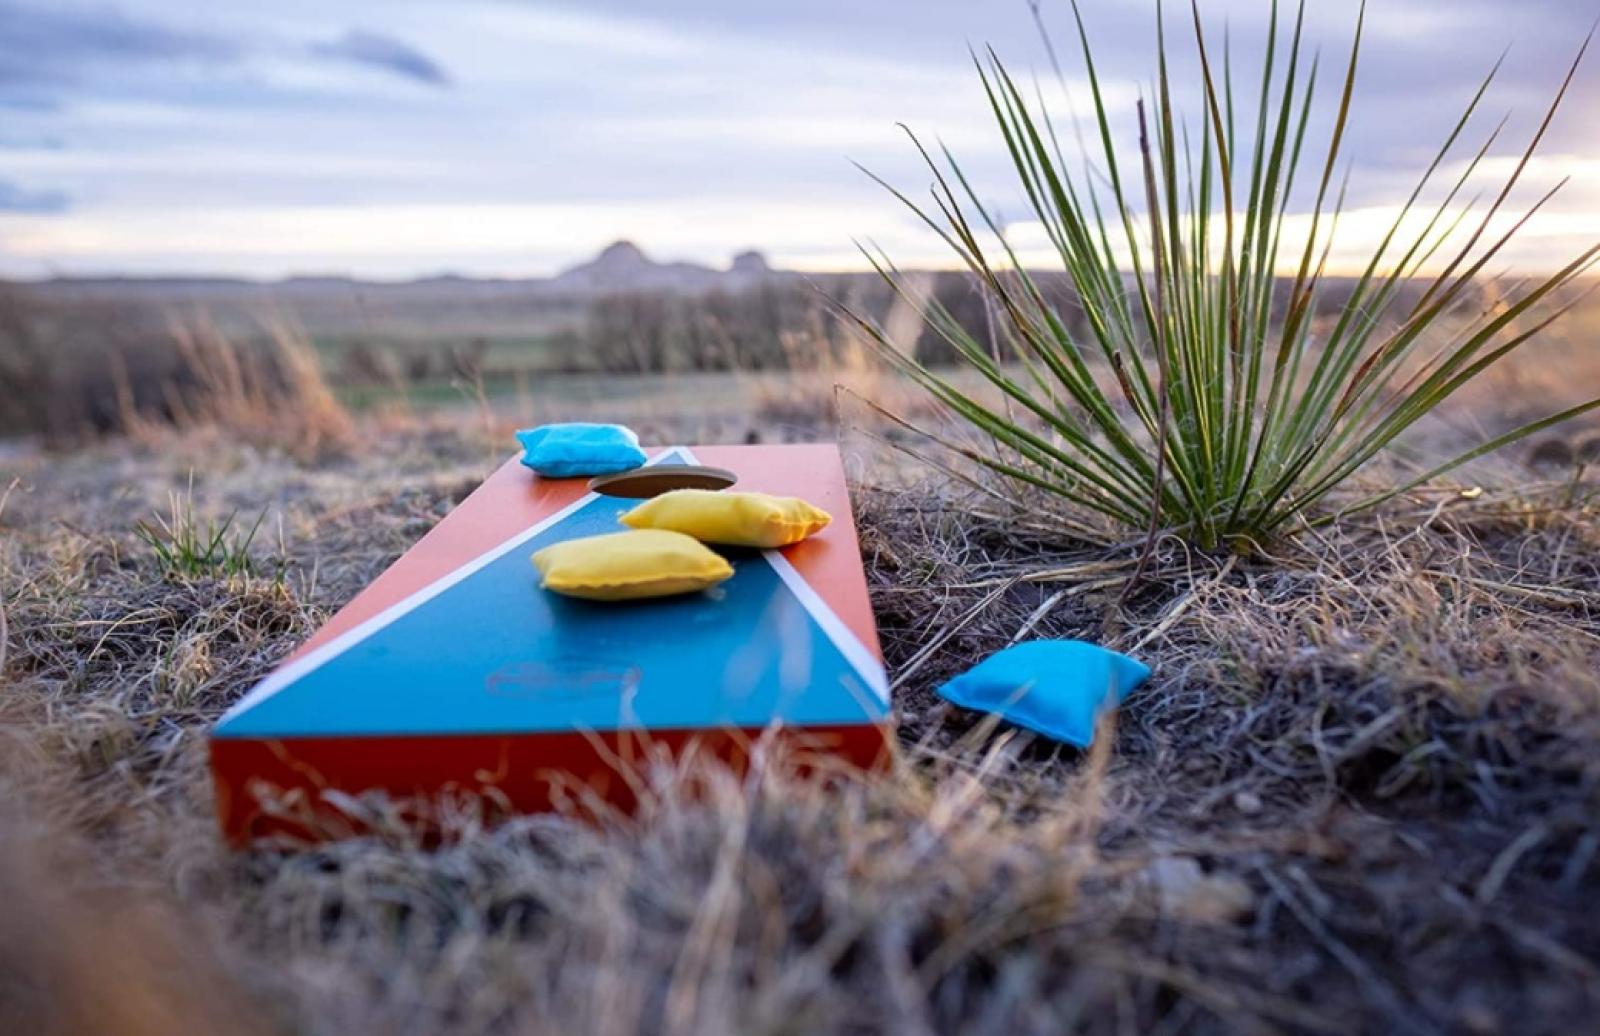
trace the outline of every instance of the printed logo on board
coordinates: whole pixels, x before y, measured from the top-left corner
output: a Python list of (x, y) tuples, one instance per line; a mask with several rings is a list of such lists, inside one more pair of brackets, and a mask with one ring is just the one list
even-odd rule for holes
[(636, 666), (620, 667), (588, 659), (561, 657), (507, 666), (490, 674), (485, 681), (486, 692), (494, 697), (553, 703), (607, 698), (620, 701), (632, 697), (639, 685), (642, 671)]

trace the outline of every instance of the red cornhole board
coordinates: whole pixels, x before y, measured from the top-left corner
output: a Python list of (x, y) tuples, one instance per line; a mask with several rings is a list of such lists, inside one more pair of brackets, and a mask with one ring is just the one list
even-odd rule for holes
[(350, 823), (333, 802), (374, 789), (422, 801), (441, 792), (474, 792), (521, 812), (546, 811), (581, 790), (626, 809), (634, 794), (617, 764), (641, 738), (672, 753), (692, 746), (739, 764), (746, 746), (768, 727), (864, 768), (882, 760), (888, 740), (888, 695), (840, 455), (833, 445), (671, 447), (653, 452), (650, 465), (707, 464), (736, 473), (738, 489), (804, 497), (832, 514), (834, 522), (816, 537), (777, 552), (718, 548), (734, 565), (735, 576), (710, 592), (612, 605), (564, 598), (540, 589), (530, 555), (548, 543), (622, 529), (616, 517), (639, 502), (591, 493), (585, 479), (541, 480), (514, 460), (507, 463), (216, 723), (209, 740), (217, 806), (224, 834), (237, 845), (267, 834), (307, 837)]

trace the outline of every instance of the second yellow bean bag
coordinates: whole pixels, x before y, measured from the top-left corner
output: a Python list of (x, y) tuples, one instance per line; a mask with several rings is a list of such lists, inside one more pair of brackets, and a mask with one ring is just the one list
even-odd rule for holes
[(669, 492), (653, 498), (623, 515), (620, 521), (635, 529), (669, 530), (686, 534), (706, 543), (763, 548), (778, 548), (796, 543), (821, 530), (832, 520), (830, 515), (801, 499), (750, 492), (730, 492), (688, 489)]

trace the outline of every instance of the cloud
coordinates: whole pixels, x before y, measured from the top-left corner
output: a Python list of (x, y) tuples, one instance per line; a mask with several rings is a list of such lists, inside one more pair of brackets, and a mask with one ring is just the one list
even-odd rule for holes
[(445, 69), (421, 51), (404, 42), (389, 36), (352, 28), (340, 39), (314, 45), (310, 50), (318, 56), (373, 67), (414, 81), (433, 86), (449, 86), (450, 78)]
[(70, 207), (70, 199), (64, 192), (53, 190), (37, 190), (25, 188), (9, 180), (0, 179), (0, 212), (40, 215), (53, 215), (65, 213)]
[(126, 13), (111, 7), (37, 6), (0, 0), (0, 109), (44, 112), (58, 108), (63, 97), (163, 91), (163, 86), (187, 85), (178, 69), (185, 66), (205, 68), (211, 76), (245, 65), (250, 80), (262, 85), (275, 80), (270, 67), (303, 64), (310, 57), (376, 69), (410, 81), (435, 86), (449, 85), (450, 77), (440, 64), (413, 46), (389, 35), (354, 28), (331, 40), (307, 45), (282, 27), (243, 27), (225, 33), (173, 27), (179, 22)]
[(239, 46), (221, 37), (172, 29), (153, 22), (135, 20), (115, 10), (32, 7), (0, 1), (0, 87), (7, 89), (56, 86), (77, 82), (85, 70), (97, 65), (166, 62), (189, 59), (220, 61), (237, 57)]
[(66, 142), (58, 136), (47, 134), (12, 134), (0, 132), (0, 151), (45, 151), (58, 152), (66, 149)]

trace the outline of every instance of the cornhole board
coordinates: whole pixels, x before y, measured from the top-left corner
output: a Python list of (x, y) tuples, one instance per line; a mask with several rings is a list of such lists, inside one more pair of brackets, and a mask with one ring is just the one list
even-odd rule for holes
[(308, 838), (349, 823), (335, 802), (376, 788), (414, 801), (443, 792), (480, 792), (515, 811), (536, 813), (590, 794), (627, 809), (634, 795), (618, 765), (643, 739), (658, 750), (711, 752), (738, 765), (751, 741), (768, 728), (864, 768), (883, 759), (888, 739), (888, 694), (839, 452), (833, 445), (671, 447), (652, 452), (651, 465), (705, 464), (737, 474), (736, 489), (802, 496), (833, 514), (833, 524), (809, 540), (777, 552), (718, 548), (736, 568), (731, 580), (698, 595), (609, 604), (564, 598), (541, 589), (529, 556), (550, 542), (621, 530), (617, 517), (639, 501), (592, 493), (585, 479), (542, 480), (512, 459), (220, 719), (210, 735), (210, 759), (221, 826), (235, 845), (269, 834)]

